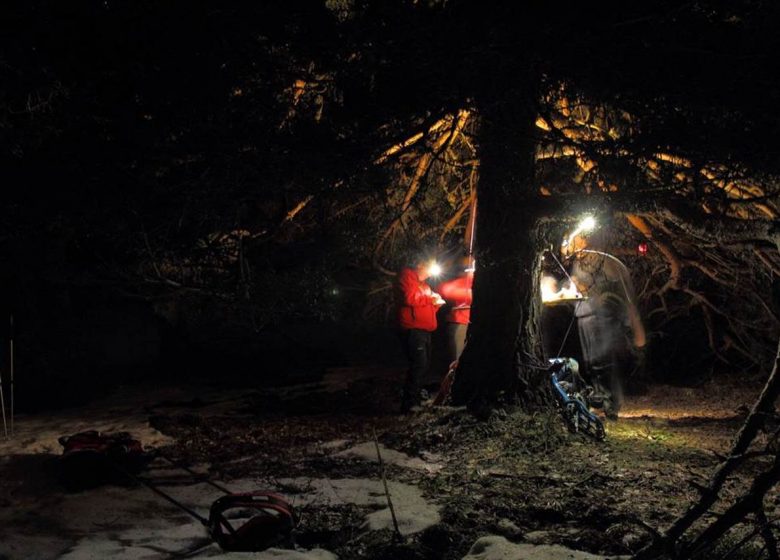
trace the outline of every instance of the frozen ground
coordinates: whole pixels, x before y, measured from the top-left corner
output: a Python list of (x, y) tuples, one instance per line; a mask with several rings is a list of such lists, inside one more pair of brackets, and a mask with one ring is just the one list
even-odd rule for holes
[[(14, 439), (0, 442), (0, 560), (96, 559), (159, 560), (185, 557), (320, 560), (359, 558), (464, 558), (468, 560), (593, 560), (640, 547), (643, 535), (622, 520), (631, 514), (661, 528), (696, 494), (686, 481), (704, 478), (716, 462), (710, 451), (724, 451), (757, 387), (710, 386), (694, 390), (656, 387), (645, 397), (629, 399), (623, 422), (609, 425), (607, 442), (596, 444), (563, 434), (558, 416), (512, 417), (481, 424), (453, 409), (430, 410), (408, 418), (381, 412), (311, 413), (310, 403), (362, 401), (355, 411), (374, 408), (364, 395), (376, 396), (383, 383), (390, 388), (394, 379), (383, 377), (374, 384), (371, 375), (350, 370), (343, 378), (332, 373), (319, 383), (270, 391), (209, 391), (202, 388), (133, 390), (79, 409), (19, 418)], [(56, 480), (57, 437), (87, 429), (131, 432), (148, 447), (166, 447), (235, 490), (275, 489), (285, 494), (301, 514), (299, 549), (227, 554), (209, 542), (202, 525), (142, 487), (104, 487), (80, 493), (65, 493)], [(188, 506), (204, 514), (220, 492), (155, 461), (149, 474)], [(377, 433), (403, 543), (394, 543), (391, 518), (376, 459), (373, 433)], [(726, 492), (739, 491), (738, 480)]]
[[(173, 558), (185, 553), (189, 558), (247, 558), (247, 554), (222, 552), (217, 545), (211, 544), (201, 524), (142, 487), (103, 487), (77, 493), (66, 493), (56, 483), (56, 457), (60, 452), (59, 436), (90, 429), (108, 432), (127, 431), (142, 440), (145, 447), (158, 448), (174, 441), (149, 425), (150, 414), (170, 413), (188, 402), (203, 414), (241, 416), (242, 394), (210, 394), (191, 389), (186, 391), (170, 390), (156, 395), (158, 404), (148, 407), (148, 392), (139, 391), (112, 398), (80, 409), (17, 419), (14, 438), (0, 443), (0, 558), (9, 560), (92, 559), (132, 560)], [(296, 492), (289, 498), (295, 507), (324, 507), (355, 506), (365, 510), (363, 529), (367, 531), (391, 530), (393, 526), (381, 480), (377, 478), (311, 478), (237, 479), (229, 481), (231, 490), (239, 492), (261, 489)], [(390, 480), (389, 488), (401, 534), (410, 535), (440, 522), (438, 507), (424, 499), (420, 490), (414, 485)], [(203, 483), (195, 483), (187, 473), (161, 466), (158, 461), (151, 465), (150, 476), (188, 507), (207, 515), (209, 505), (221, 495), (219, 491)], [(321, 447), (335, 455), (376, 462), (376, 451), (373, 441), (354, 445), (346, 440), (323, 443)], [(290, 551), (273, 549), (250, 556), (259, 560), (272, 559), (331, 560), (336, 556), (322, 548)], [(386, 464), (434, 471), (439, 465), (380, 446)], [(199, 468), (208, 473), (207, 464)]]

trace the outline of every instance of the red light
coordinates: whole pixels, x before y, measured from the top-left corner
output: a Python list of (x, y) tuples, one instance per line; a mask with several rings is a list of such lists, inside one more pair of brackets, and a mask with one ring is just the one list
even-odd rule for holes
[(644, 256), (647, 254), (648, 250), (648, 244), (644, 242), (641, 242), (637, 247), (637, 251), (640, 256)]

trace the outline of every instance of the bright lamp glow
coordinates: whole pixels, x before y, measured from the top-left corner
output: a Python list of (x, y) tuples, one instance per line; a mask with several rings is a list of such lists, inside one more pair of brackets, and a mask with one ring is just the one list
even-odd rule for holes
[(577, 229), (581, 232), (587, 232), (591, 231), (596, 228), (597, 223), (593, 216), (586, 216), (580, 223)]
[(428, 272), (430, 276), (435, 277), (439, 276), (442, 272), (442, 268), (441, 267), (436, 261), (432, 261), (429, 265), (428, 268)]
[(574, 239), (576, 237), (582, 233), (587, 233), (593, 231), (597, 226), (597, 222), (593, 216), (588, 215), (583, 218), (579, 223), (576, 229), (565, 239), (563, 243), (563, 247), (567, 247)]

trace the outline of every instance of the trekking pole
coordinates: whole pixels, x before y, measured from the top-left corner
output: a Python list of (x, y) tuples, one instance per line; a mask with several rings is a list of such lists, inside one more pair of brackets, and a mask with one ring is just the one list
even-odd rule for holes
[(471, 202), (469, 218), (466, 230), (466, 234), (468, 239), (468, 250), (469, 266), (474, 267), (474, 249), (476, 229), (477, 199), (476, 191), (474, 191)]
[(390, 514), (394, 529), (394, 539), (399, 540), (403, 540), (402, 534), (401, 534), (394, 507), (389, 490), (385, 472), (384, 464), (382, 458), (375, 428), (372, 428), (374, 439), (375, 449), (377, 454), (377, 458), (380, 470), (381, 477)]
[(10, 417), (11, 435), (14, 436), (14, 411), (15, 413), (14, 404), (14, 324), (13, 313), (10, 317), (9, 352), (10, 364)]
[(2, 414), (4, 433), (7, 440), (9, 437), (6, 416), (5, 402), (3, 386), (2, 374), (0, 372), (0, 407), (2, 410)]

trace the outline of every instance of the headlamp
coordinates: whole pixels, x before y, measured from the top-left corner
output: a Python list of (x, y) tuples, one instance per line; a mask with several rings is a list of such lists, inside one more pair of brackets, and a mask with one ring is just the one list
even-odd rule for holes
[(597, 222), (593, 216), (585, 216), (579, 225), (577, 229), (581, 232), (589, 232), (596, 228)]
[(591, 215), (587, 215), (581, 220), (575, 230), (565, 239), (563, 243), (563, 247), (567, 247), (574, 239), (576, 237), (582, 233), (588, 233), (592, 231), (597, 227), (597, 223), (595, 218)]

